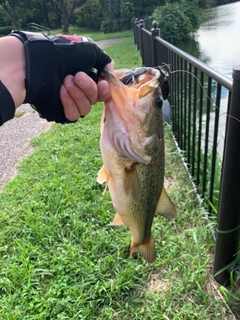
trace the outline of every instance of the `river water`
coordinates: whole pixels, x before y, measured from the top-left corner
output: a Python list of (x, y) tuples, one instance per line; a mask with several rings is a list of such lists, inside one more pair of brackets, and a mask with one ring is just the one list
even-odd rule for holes
[[(220, 6), (205, 10), (202, 24), (192, 40), (179, 44), (178, 47), (183, 50), (194, 56), (205, 63), (210, 67), (227, 77), (232, 78), (232, 72), (234, 67), (240, 64), (240, 41), (239, 37), (240, 33), (240, 1), (237, 2)], [(219, 145), (218, 150), (221, 156), (222, 155), (225, 129), (227, 106), (227, 92), (225, 89), (221, 98), (221, 114), (219, 126)]]
[(240, 1), (237, 2), (220, 6), (205, 10), (203, 20), (204, 21), (195, 35), (195, 39), (180, 44), (179, 47), (207, 64), (209, 66), (220, 73), (231, 78), (233, 67), (240, 64), (240, 41), (239, 37), (240, 33)]

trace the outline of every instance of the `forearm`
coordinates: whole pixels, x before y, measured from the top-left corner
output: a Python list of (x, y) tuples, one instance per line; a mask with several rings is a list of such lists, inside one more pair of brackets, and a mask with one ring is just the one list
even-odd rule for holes
[(25, 98), (26, 92), (25, 88), (26, 68), (25, 56), (24, 47), (23, 43), (18, 39), (14, 37), (5, 37), (0, 39), (0, 79), (4, 85), (10, 93), (13, 99), (16, 108), (22, 104)]

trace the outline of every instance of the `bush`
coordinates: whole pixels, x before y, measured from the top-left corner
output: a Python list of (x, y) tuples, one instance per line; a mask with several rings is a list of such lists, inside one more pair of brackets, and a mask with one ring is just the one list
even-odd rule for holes
[(105, 33), (110, 33), (114, 32), (130, 30), (131, 28), (131, 21), (130, 21), (127, 19), (115, 19), (110, 18), (103, 20), (103, 21), (101, 25), (101, 30)]
[(13, 29), (12, 26), (3, 26), (5, 27), (0, 27), (0, 36), (5, 36), (9, 34), (12, 30)]
[(200, 13), (199, 9), (194, 2), (185, 0), (181, 0), (180, 2), (168, 3), (164, 6), (155, 9), (153, 15), (153, 19), (159, 22), (159, 24), (161, 31), (161, 36), (166, 40), (174, 44), (186, 40), (190, 38), (191, 34), (197, 30), (200, 24)]

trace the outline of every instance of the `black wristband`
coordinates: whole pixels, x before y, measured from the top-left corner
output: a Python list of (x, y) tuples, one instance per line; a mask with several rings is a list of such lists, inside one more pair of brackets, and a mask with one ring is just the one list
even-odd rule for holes
[(5, 122), (13, 118), (15, 113), (15, 105), (12, 97), (9, 91), (8, 90), (0, 80), (0, 126)]
[(60, 99), (60, 89), (64, 79), (68, 75), (74, 75), (81, 70), (97, 80), (92, 72), (93, 67), (100, 70), (107, 64), (111, 62), (111, 58), (98, 47), (95, 43), (85, 42), (73, 42), (60, 36), (47, 36), (39, 34), (18, 31), (14, 31), (9, 35), (18, 37), (24, 44), (26, 56), (26, 97), (24, 103), (31, 103), (41, 116), (49, 121), (53, 121), (61, 123), (66, 123), (71, 122), (65, 116), (63, 106)]

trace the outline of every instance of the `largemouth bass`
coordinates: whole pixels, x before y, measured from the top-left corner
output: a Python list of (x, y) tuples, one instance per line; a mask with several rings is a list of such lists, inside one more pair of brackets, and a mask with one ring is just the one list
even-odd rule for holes
[(161, 93), (158, 80), (160, 76), (160, 71), (153, 68), (146, 68), (146, 70), (127, 85), (123, 84), (119, 79), (130, 70), (116, 70), (114, 75), (105, 70), (101, 76), (109, 83), (111, 90), (111, 98), (105, 102), (101, 123), (101, 130), (100, 147), (103, 161), (103, 165), (98, 174), (98, 182), (102, 184), (106, 181), (116, 213), (115, 217), (110, 225), (127, 225), (132, 233), (132, 241), (130, 251), (130, 256), (135, 252), (139, 252), (147, 262), (154, 262), (156, 257), (155, 245), (151, 232), (154, 215), (159, 214), (172, 220), (176, 218), (176, 211), (163, 186), (164, 178), (164, 135), (162, 113), (162, 104)]

